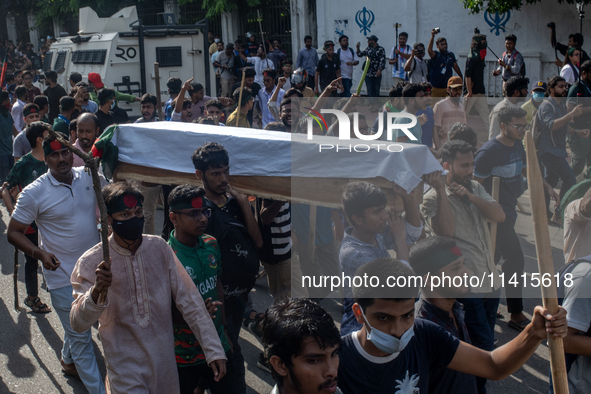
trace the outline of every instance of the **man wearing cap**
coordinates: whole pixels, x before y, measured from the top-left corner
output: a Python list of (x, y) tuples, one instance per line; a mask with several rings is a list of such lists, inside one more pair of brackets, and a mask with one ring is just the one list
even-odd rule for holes
[(467, 124), (466, 115), (464, 104), (459, 100), (462, 94), (463, 84), (462, 78), (455, 76), (450, 78), (447, 82), (448, 97), (444, 100), (438, 101), (433, 108), (434, 114), (433, 113), (434, 121), (433, 142), (436, 150), (439, 150), (447, 140), (447, 134), (453, 124), (457, 122)]
[(526, 120), (528, 124), (531, 124), (533, 117), (536, 113), (540, 105), (543, 101), (547, 90), (547, 84), (543, 81), (540, 80), (533, 83), (531, 87), (532, 98), (524, 103), (524, 104), (520, 107), (526, 111)]
[(505, 93), (505, 99), (495, 105), (490, 114), (489, 121), (489, 140), (495, 138), (499, 135), (501, 130), (498, 115), (501, 109), (508, 106), (518, 106), (520, 102), (524, 100), (528, 93), (528, 89), (529, 79), (523, 77), (520, 75), (512, 77), (504, 83)]
[[(462, 304), (456, 298), (466, 296), (470, 291), (469, 286), (448, 286), (444, 283), (442, 287), (431, 288), (428, 281), (422, 288), (420, 298), (415, 307), (415, 317), (430, 321), (438, 325), (457, 339), (472, 345), (465, 321), (465, 312)], [(431, 236), (419, 241), (411, 248), (409, 256), (409, 263), (417, 275), (421, 275), (425, 281), (428, 273), (432, 276), (450, 277), (452, 284), (456, 277), (462, 278), (464, 274), (470, 275), (470, 272), (464, 264), (465, 256), (452, 238), (438, 236)], [(431, 392), (440, 393), (476, 393), (476, 378), (472, 375), (459, 372), (446, 368), (437, 368), (430, 371), (429, 376), (429, 388)]]
[(26, 136), (26, 126), (32, 123), (40, 120), (40, 115), (38, 106), (34, 104), (27, 104), (23, 109), (23, 111), (25, 126), (22, 131), (15, 138), (13, 144), (13, 155), (15, 163), (22, 157), (26, 154), (30, 152), (32, 148)]
[(173, 109), (172, 108), (172, 104), (180, 92), (181, 91), (182, 83), (181, 79), (177, 77), (172, 77), (168, 79), (167, 83), (169, 98), (165, 103), (164, 107), (165, 109), (165, 118), (168, 122), (171, 118)]
[[(72, 168), (73, 154), (52, 137), (48, 135), (43, 142), (44, 157), (49, 171), (27, 186), (20, 194), (8, 227), (7, 235), (9, 242), (32, 257), (40, 260), (43, 265), (45, 278), (54, 309), (58, 314), (65, 333), (61, 355), (61, 364), (64, 372), (80, 378), (90, 393), (105, 393), (103, 382), (95, 357), (90, 327), (80, 333), (73, 330), (70, 324), (70, 310), (73, 299), (70, 278), (77, 260), (80, 256), (99, 242), (95, 212), (97, 203), (92, 178), (82, 167)], [(25, 235), (26, 230), (34, 220), (39, 230), (40, 247), (35, 246)], [(106, 181), (101, 176), (101, 185), (107, 185)]]
[[(99, 90), (104, 88), (105, 86), (102, 82), (101, 76), (97, 73), (92, 72), (88, 74), (88, 80), (90, 87), (94, 88), (90, 95), (91, 99), (100, 105), (97, 93)], [(113, 89), (115, 96), (115, 104), (119, 101), (134, 102), (140, 102), (141, 98), (136, 96), (132, 94), (126, 94)]]
[[(334, 80), (341, 77), (340, 60), (334, 56), (334, 43), (331, 41), (326, 41), (324, 45), (325, 53), (318, 62), (315, 74), (315, 84), (314, 90), (317, 95), (321, 92)], [(331, 93), (331, 97), (336, 97), (336, 90)]]
[(49, 109), (48, 118), (51, 125), (54, 121), (57, 118), (60, 111), (59, 104), (60, 106), (60, 99), (65, 96), (67, 96), (67, 93), (63, 87), (57, 83), (57, 73), (54, 71), (49, 71), (45, 73), (45, 84), (47, 87), (43, 93), (44, 95), (48, 97), (49, 103)]
[[(367, 56), (366, 61), (370, 61), (369, 69), (368, 70), (365, 81), (366, 85), (367, 93), (369, 97), (380, 97), (380, 91), (382, 72), (385, 68), (386, 56), (384, 48), (377, 44), (378, 38), (374, 35), (372, 35), (368, 37), (367, 36), (368, 46), (364, 51), (360, 52), (360, 43), (357, 43), (356, 48), (358, 57)], [(365, 62), (361, 67), (365, 69)]]
[(462, 72), (457, 64), (455, 56), (453, 52), (448, 51), (448, 47), (447, 40), (443, 37), (439, 37), (436, 41), (438, 51), (433, 51), (433, 46), (435, 35), (439, 33), (439, 29), (432, 29), (431, 36), (427, 49), (428, 53), (434, 64), (431, 70), (430, 81), (433, 87), (432, 97), (445, 97), (447, 93), (446, 88), (449, 89), (448, 81), (452, 76), (454, 70), (459, 77), (460, 81), (462, 80)]
[(465, 79), (467, 91), (466, 100), (466, 113), (470, 113), (471, 107), (475, 107), (484, 123), (484, 130), (489, 130), (489, 118), (490, 114), (487, 102), (484, 78), (485, 61), (487, 49), (487, 40), (485, 35), (479, 34), (472, 36), (471, 49), (466, 61), (465, 75)]
[[(79, 258), (71, 275), (74, 298), (70, 314), (72, 328), (77, 332), (88, 330), (98, 321), (101, 340), (105, 355), (107, 371), (107, 387), (114, 393), (144, 392), (157, 393), (180, 393), (174, 350), (174, 340), (171, 310), (173, 302), (203, 347), (206, 359), (218, 381), (225, 375), (225, 354), (210, 316), (198, 290), (172, 250), (161, 237), (142, 235), (143, 221), (142, 203), (144, 198), (140, 191), (125, 183), (114, 183), (102, 189), (107, 210), (109, 223), (114, 232), (109, 238), (110, 262), (103, 261), (102, 243), (98, 243)], [(101, 301), (101, 291), (108, 288), (107, 298)]]
[(246, 47), (250, 55), (248, 56), (256, 56), (259, 46), (259, 45), (256, 41), (256, 36), (254, 32), (250, 31), (246, 33), (246, 37), (248, 38), (248, 42), (246, 45)]
[(95, 114), (98, 119), (100, 130), (99, 135), (103, 133), (106, 128), (113, 124), (117, 123), (114, 115), (111, 111), (115, 104), (115, 93), (113, 89), (109, 88), (102, 88), (98, 93), (97, 97), (99, 104), (99, 110)]
[[(584, 114), (574, 119), (574, 127), (577, 129), (591, 129), (591, 61), (586, 61), (581, 65), (580, 72), (580, 83), (573, 84), (568, 91), (567, 110), (571, 111), (579, 104), (583, 104), (582, 113)], [(575, 175), (578, 176), (583, 170), (585, 166), (591, 167), (591, 138), (584, 138), (574, 135), (569, 135), (567, 138), (567, 144), (570, 150), (571, 156), (571, 166)]]

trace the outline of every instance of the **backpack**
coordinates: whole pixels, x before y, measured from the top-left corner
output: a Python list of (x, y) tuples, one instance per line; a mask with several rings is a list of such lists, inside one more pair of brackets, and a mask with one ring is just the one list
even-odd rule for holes
[[(520, 75), (523, 77), (527, 76), (526, 75), (526, 67), (525, 62), (524, 60), (520, 69)], [(511, 58), (513, 61), (514, 63), (516, 55), (520, 53), (517, 51), (515, 51)], [(503, 58), (506, 54), (506, 53), (505, 51), (502, 56)]]
[[(348, 48), (352, 56), (352, 59), (354, 59), (355, 55), (353, 49), (350, 47)], [(336, 56), (340, 59), (338, 60), (342, 60), (340, 58), (341, 48), (339, 48), (336, 53)]]
[(237, 296), (248, 293), (254, 287), (255, 281), (255, 277), (259, 269), (259, 260), (258, 251), (254, 241), (243, 223), (229, 213), (219, 207), (213, 202), (206, 200), (207, 207), (212, 209), (212, 214), (208, 221), (205, 233), (214, 237), (218, 242), (221, 255), (223, 270), (221, 280), (227, 297)]

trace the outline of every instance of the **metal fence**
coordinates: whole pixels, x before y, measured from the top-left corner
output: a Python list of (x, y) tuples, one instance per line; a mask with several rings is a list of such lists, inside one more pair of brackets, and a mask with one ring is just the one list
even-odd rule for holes
[(240, 13), (241, 19), (241, 24), (242, 32), (251, 31), (257, 33), (257, 43), (261, 40), (260, 36), (261, 26), (265, 40), (280, 39), (282, 44), (282, 49), (286, 50), (287, 54), (291, 54), (292, 49), (291, 34), (291, 25), (290, 0), (269, 0), (262, 2), (262, 6), (258, 9), (261, 18), (260, 25), (258, 20), (257, 9), (250, 9)]
[[(180, 6), (180, 24), (193, 24), (205, 18), (208, 10), (202, 9), (202, 1), (197, 1), (186, 5)], [(217, 15), (209, 19), (209, 30), (217, 34), (221, 34), (222, 32), (221, 15)]]

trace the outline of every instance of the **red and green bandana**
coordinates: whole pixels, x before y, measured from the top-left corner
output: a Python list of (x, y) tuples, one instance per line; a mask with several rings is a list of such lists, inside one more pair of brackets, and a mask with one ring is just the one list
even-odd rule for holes
[(448, 249), (444, 249), (434, 253), (424, 259), (418, 264), (413, 264), (413, 269), (415, 273), (422, 276), (430, 272), (433, 274), (435, 274), (441, 269), (448, 265), (459, 258), (463, 255), (461, 251), (457, 245), (453, 247)]
[(194, 197), (194, 198), (178, 202), (174, 204), (170, 205), (170, 210), (174, 211), (184, 209), (199, 209), (204, 207), (204, 202), (203, 197)]
[[(53, 140), (51, 141), (44, 141), (43, 143), (43, 147), (44, 155), (47, 156), (51, 154), (52, 152), (57, 151), (64, 149), (67, 149), (67, 147), (63, 145), (58, 141), (57, 140)], [(66, 139), (68, 138), (63, 135), (62, 134), (62, 138)]]
[(33, 106), (31, 106), (23, 110), (23, 117), (25, 117), (31, 114), (34, 114), (39, 112), (38, 109)]
[(136, 207), (142, 207), (143, 197), (138, 199), (135, 194), (127, 193), (121, 196), (120, 196), (112, 203), (110, 205), (107, 209), (107, 214), (112, 214), (124, 211), (128, 209), (132, 209)]

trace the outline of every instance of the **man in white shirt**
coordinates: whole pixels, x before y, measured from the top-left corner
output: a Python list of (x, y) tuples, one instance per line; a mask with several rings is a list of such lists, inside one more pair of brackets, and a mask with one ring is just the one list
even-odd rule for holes
[(23, 109), (26, 103), (27, 94), (27, 89), (23, 86), (18, 86), (15, 90), (14, 96), (16, 96), (16, 100), (12, 108), (11, 112), (14, 122), (15, 127), (19, 133), (24, 129), (25, 123), (23, 113)]
[(348, 37), (349, 36), (343, 35), (339, 38), (340, 49), (338, 49), (336, 55), (340, 59), (341, 79), (342, 77), (343, 92), (339, 95), (342, 97), (350, 97), (351, 94), (350, 90), (352, 86), (352, 81), (353, 67), (359, 64), (359, 59), (357, 55), (353, 49), (349, 48)]
[(275, 69), (273, 61), (267, 58), (266, 54), (262, 47), (259, 47), (257, 54), (258, 55), (253, 57), (247, 58), (242, 54), (243, 60), (247, 60), (248, 63), (252, 64), (256, 72), (255, 83), (257, 83), (261, 86), (263, 86), (263, 71), (267, 69)]
[[(49, 171), (34, 181), (21, 192), (8, 227), (7, 236), (10, 243), (32, 257), (41, 260), (48, 289), (50, 293), (53, 307), (58, 314), (65, 333), (61, 355), (62, 370), (66, 373), (80, 378), (90, 393), (105, 394), (105, 387), (97, 364), (92, 341), (91, 329), (79, 334), (70, 327), (70, 313), (73, 289), (69, 279), (79, 257), (99, 242), (99, 235), (96, 225), (96, 199), (91, 175), (85, 172), (83, 167), (72, 168), (73, 162), (73, 154), (52, 137), (48, 135), (43, 142), (44, 157)], [(34, 220), (39, 230), (40, 242), (37, 248), (25, 235), (25, 231)], [(108, 182), (101, 177), (103, 185)]]

